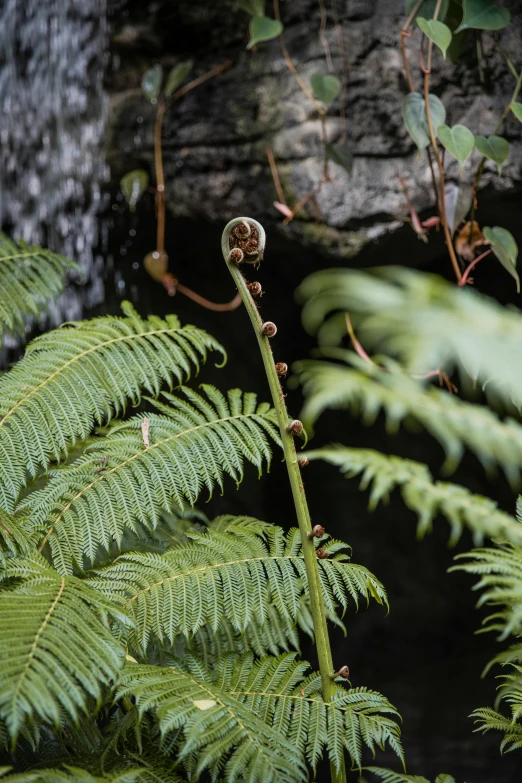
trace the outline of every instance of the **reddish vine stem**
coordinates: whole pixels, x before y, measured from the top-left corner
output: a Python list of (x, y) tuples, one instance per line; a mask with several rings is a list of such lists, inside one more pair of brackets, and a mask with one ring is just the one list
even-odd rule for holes
[(407, 55), (406, 46), (406, 41), (405, 39), (410, 37), (409, 29), (416, 15), (422, 6), (423, 0), (419, 0), (416, 4), (403, 26), (400, 33), (400, 46), (403, 63), (403, 67), (408, 86), (410, 92), (414, 92), (415, 90), (412, 78)]
[(473, 260), (468, 266), (462, 276), (458, 284), (461, 287), (465, 286), (468, 281), (469, 274), (472, 270), (483, 258), (487, 256), (492, 252), (491, 249), (489, 249), (483, 253)]

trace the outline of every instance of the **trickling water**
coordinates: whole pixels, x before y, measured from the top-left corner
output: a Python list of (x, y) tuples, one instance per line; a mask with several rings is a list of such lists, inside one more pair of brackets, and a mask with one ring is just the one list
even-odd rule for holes
[(46, 246), (79, 262), (85, 270), (87, 286), (67, 292), (58, 308), (57, 317), (78, 318), (84, 308), (96, 304), (103, 299), (102, 260), (93, 251), (99, 240), (100, 187), (108, 175), (102, 152), (102, 141), (107, 111), (103, 82), (107, 43), (106, 0), (3, 0), (0, 4), (0, 223), (15, 238)]

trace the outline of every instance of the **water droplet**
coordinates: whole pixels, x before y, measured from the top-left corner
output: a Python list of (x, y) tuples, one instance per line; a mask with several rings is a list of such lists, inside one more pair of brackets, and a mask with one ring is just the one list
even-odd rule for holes
[(136, 231), (134, 229), (130, 229), (129, 231), (129, 235), (133, 237), (136, 235)]
[(132, 265), (133, 269), (137, 270), (138, 268), (139, 270), (139, 266), (140, 266), (138, 262), (134, 262)]

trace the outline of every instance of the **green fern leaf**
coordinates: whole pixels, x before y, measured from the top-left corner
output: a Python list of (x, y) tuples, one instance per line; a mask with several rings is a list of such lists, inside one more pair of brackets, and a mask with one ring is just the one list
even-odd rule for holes
[(522, 546), (522, 524), (513, 517), (499, 510), (494, 502), (486, 497), (473, 494), (463, 487), (445, 482), (435, 482), (426, 465), (409, 460), (367, 449), (354, 449), (341, 446), (333, 446), (306, 453), (308, 460), (320, 459), (337, 466), (348, 478), (362, 474), (361, 486), (364, 490), (370, 487), (370, 508), (374, 509), (380, 500), (387, 500), (390, 491), (399, 486), (406, 506), (419, 516), (418, 532), (421, 537), (430, 530), (433, 520), (439, 513), (447, 518), (451, 526), (450, 544), (456, 543), (465, 527), (469, 528), (473, 534), (476, 545), (481, 544), (485, 536)]
[(487, 469), (500, 464), (509, 480), (514, 483), (518, 480), (522, 463), (522, 427), (512, 419), (502, 420), (484, 406), (464, 402), (457, 397), (435, 388), (426, 388), (390, 364), (388, 372), (376, 367), (371, 367), (350, 351), (337, 350), (330, 353), (358, 369), (324, 361), (301, 361), (295, 367), (303, 384), (306, 400), (302, 417), (308, 429), (325, 409), (349, 408), (356, 413), (361, 413), (365, 424), (373, 423), (381, 409), (386, 412), (389, 431), (396, 431), (403, 420), (417, 421), (440, 442), (447, 454), (446, 469), (453, 469), (461, 459), (465, 446), (475, 454)]
[[(147, 773), (140, 769), (128, 769), (123, 771), (110, 773), (102, 776), (95, 776), (87, 770), (72, 766), (66, 765), (63, 770), (57, 769), (40, 769), (27, 772), (3, 776), (0, 769), (0, 776), (3, 783), (150, 783), (155, 779), (146, 776)], [(163, 778), (166, 783), (177, 781), (181, 782), (177, 776), (169, 779)]]
[[(388, 715), (397, 716), (397, 712), (380, 694), (361, 688), (347, 690), (338, 684), (331, 704), (324, 703), (320, 692), (321, 684), (317, 674), (304, 678), (308, 664), (296, 662), (293, 654), (254, 661), (252, 654), (240, 657), (227, 655), (217, 662), (215, 677), (193, 658), (184, 665), (175, 662), (167, 668), (132, 665), (125, 666), (120, 693), (134, 696), (140, 713), (155, 711), (163, 732), (178, 727), (185, 731), (185, 744), (181, 756), (196, 747), (200, 755), (198, 772), (210, 764), (222, 763), (229, 756), (225, 770), (235, 769), (234, 781), (239, 775), (256, 781), (256, 770), (244, 765), (244, 758), (251, 759), (251, 752), (243, 747), (243, 743), (270, 743), (273, 731), (279, 738), (279, 749), (293, 762), (294, 770), (291, 780), (304, 780), (302, 758), (307, 758), (314, 768), (325, 749), (338, 767), (343, 749), (350, 753), (353, 764), (360, 767), (362, 746), (366, 744), (372, 752), (393, 737), (393, 748), (401, 755), (399, 726)], [(253, 736), (248, 738), (237, 730), (238, 718), (246, 726), (256, 725)], [(276, 779), (269, 770), (267, 780)], [(286, 746), (287, 742), (292, 751), (290, 756)]]
[(430, 783), (427, 779), (421, 776), (412, 775), (408, 775), (404, 773), (398, 773), (387, 769), (370, 766), (364, 769), (379, 777), (385, 783)]
[[(305, 569), (298, 529), (292, 529), (286, 534), (276, 526), (262, 526), (263, 535), (253, 534), (249, 523), (242, 531), (238, 522), (233, 531), (221, 532), (210, 529), (204, 534), (192, 533), (190, 545), (171, 550), (162, 555), (140, 553), (123, 556), (88, 580), (89, 584), (108, 599), (115, 602), (130, 614), (136, 626), (130, 631), (129, 642), (133, 649), (145, 652), (152, 637), (173, 643), (178, 633), (189, 639), (205, 625), (216, 631), (223, 620), (228, 621), (236, 632), (243, 633), (250, 623), (258, 623), (262, 629), (267, 620), (268, 607), (273, 605), (283, 621), (295, 622), (301, 611)], [(330, 556), (318, 562), (326, 609), (329, 614), (335, 614), (338, 604), (345, 610), (350, 596), (357, 606), (360, 595), (368, 601), (371, 597), (386, 604), (386, 594), (380, 582), (363, 567), (348, 562), (348, 556), (338, 541), (320, 543)]]
[[(156, 403), (161, 413), (141, 415), (112, 428), (106, 438), (86, 449), (86, 454), (70, 465), (52, 472), (52, 478), (46, 487), (29, 495), (23, 506), (23, 513), (30, 515), (30, 531), (41, 531), (40, 551), (49, 543), (54, 565), (60, 573), (71, 573), (74, 563), (82, 567), (84, 557), (93, 562), (101, 547), (107, 552), (113, 542), (120, 546), (126, 528), (136, 529), (137, 522), (149, 530), (157, 526), (162, 510), (168, 510), (173, 505), (194, 504), (203, 488), (211, 494), (215, 485), (223, 489), (223, 477), (228, 474), (238, 483), (242, 480), (244, 462), (251, 462), (260, 472), (264, 463), (269, 464), (271, 455), (269, 439), (279, 442), (275, 413), (266, 403), (257, 404), (256, 396), (233, 389), (225, 396), (212, 386), (203, 385), (204, 396), (183, 387), (177, 396), (165, 394), (169, 404)], [(143, 434), (144, 421), (147, 427), (146, 443)]]
[(334, 343), (346, 335), (346, 319), (333, 317), (321, 324), (328, 314), (337, 310), (348, 311), (355, 320), (357, 336), (365, 347), (394, 357), (404, 364), (406, 372), (423, 374), (441, 365), (447, 370), (455, 366), (460, 367), (463, 383), (469, 375), (485, 384), (487, 393), (493, 392), (507, 403), (521, 404), (522, 372), (519, 362), (513, 361), (522, 342), (522, 319), (518, 310), (510, 309), (474, 290), (459, 288), (437, 276), (399, 267), (373, 269), (371, 274), (355, 270), (328, 270), (317, 272), (305, 280), (298, 290), (300, 298), (305, 301), (302, 320), (307, 328)]
[(88, 436), (95, 425), (105, 424), (126, 409), (128, 401), (135, 405), (140, 401), (142, 388), (155, 397), (159, 394), (162, 383), (180, 383), (199, 367), (209, 351), (216, 350), (225, 355), (220, 345), (205, 332), (190, 326), (181, 327), (175, 316), (167, 316), (166, 321), (155, 317), (143, 321), (127, 302), (123, 307), (126, 318), (105, 317), (66, 326), (43, 335), (29, 345), (24, 358), (10, 371), (0, 378), (0, 506), (12, 512), (20, 490), (26, 483), (28, 474), (33, 477), (52, 460), (60, 460), (75, 442)]
[(511, 751), (522, 749), (522, 725), (521, 725), (493, 710), (488, 708), (482, 708), (475, 710), (471, 715), (476, 719), (477, 727), (474, 731), (485, 733), (492, 730), (504, 732), (504, 736), (501, 745), (501, 750)]
[(50, 301), (54, 301), (63, 291), (66, 277), (73, 270), (80, 271), (80, 267), (71, 261), (50, 251), (34, 246), (29, 246), (22, 242), (16, 243), (8, 238), (5, 234), (0, 233), (0, 337), (7, 332), (24, 335), (28, 317), (37, 316), (46, 309)]
[[(61, 577), (40, 557), (9, 560), (4, 575), (9, 580), (0, 595), (0, 717), (4, 719), (10, 735), (13, 740), (25, 725), (38, 718), (49, 724), (59, 725), (63, 715), (75, 719), (94, 701), (100, 703), (103, 689), (115, 679), (124, 661), (124, 651), (115, 641), (108, 629), (107, 617), (111, 616), (123, 624), (128, 624), (128, 617), (76, 577)], [(10, 586), (13, 579), (16, 586)]]

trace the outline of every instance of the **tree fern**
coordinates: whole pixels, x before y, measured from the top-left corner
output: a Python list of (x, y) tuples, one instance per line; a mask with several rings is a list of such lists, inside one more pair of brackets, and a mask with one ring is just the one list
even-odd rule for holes
[(29, 246), (22, 242), (16, 243), (8, 238), (5, 234), (0, 233), (0, 337), (6, 333), (24, 334), (28, 316), (38, 316), (52, 300), (56, 299), (63, 290), (66, 277), (71, 271), (80, 269), (75, 263), (53, 252), (34, 246)]
[(311, 426), (324, 410), (349, 408), (355, 413), (360, 413), (365, 423), (373, 423), (380, 410), (386, 412), (388, 428), (394, 432), (402, 421), (416, 421), (438, 440), (446, 451), (448, 468), (455, 468), (466, 448), (473, 452), (487, 469), (499, 463), (510, 481), (517, 482), (522, 465), (522, 426), (512, 419), (502, 420), (486, 407), (466, 402), (437, 388), (429, 387), (409, 377), (394, 365), (390, 364), (388, 372), (376, 367), (371, 367), (349, 351), (336, 350), (335, 355), (344, 361), (345, 365), (322, 361), (304, 361), (297, 363), (296, 370), (302, 383), (306, 398), (302, 418)]
[(0, 378), (0, 507), (12, 511), (20, 490), (26, 482), (27, 474), (33, 478), (39, 469), (47, 467), (52, 459), (59, 460), (77, 440), (86, 438), (96, 424), (104, 424), (125, 410), (128, 403), (138, 404), (143, 389), (154, 396), (158, 396), (162, 383), (179, 383), (200, 367), (210, 350), (216, 350), (225, 355), (220, 345), (204, 331), (190, 326), (181, 327), (176, 316), (167, 316), (166, 321), (155, 317), (143, 321), (127, 303), (124, 318), (104, 317), (69, 325), (41, 336), (29, 345), (24, 358), (9, 372)]
[[(203, 488), (211, 494), (216, 485), (222, 489), (224, 476), (229, 475), (238, 483), (242, 480), (244, 461), (252, 463), (261, 471), (263, 464), (270, 461), (269, 439), (278, 440), (274, 423), (274, 413), (265, 402), (258, 405), (255, 395), (231, 389), (226, 396), (213, 387), (206, 385), (202, 396), (185, 387), (177, 395), (165, 394), (168, 405), (157, 402), (158, 414), (143, 414), (111, 428), (108, 435), (87, 448), (84, 455), (70, 465), (51, 472), (51, 479), (45, 488), (30, 494), (22, 506), (22, 511), (29, 516), (27, 530), (41, 532), (39, 550), (49, 544), (54, 565), (60, 573), (71, 573), (74, 563), (82, 566), (84, 557), (93, 562), (100, 547), (108, 551), (112, 541), (121, 544), (125, 528), (134, 529), (139, 522), (147, 529), (156, 528), (162, 510), (168, 510), (174, 504), (194, 504)], [(143, 432), (144, 421), (148, 428), (145, 442)]]
[(354, 449), (340, 446), (336, 446), (305, 453), (309, 460), (321, 459), (337, 466), (348, 478), (362, 474), (361, 489), (370, 488), (370, 508), (374, 509), (381, 500), (386, 500), (393, 489), (400, 486), (405, 505), (419, 516), (418, 532), (421, 537), (430, 530), (434, 518), (439, 514), (447, 518), (451, 526), (450, 543), (455, 543), (465, 527), (472, 531), (476, 545), (482, 543), (485, 536), (507, 542), (522, 545), (522, 523), (515, 518), (499, 510), (496, 504), (489, 498), (471, 493), (464, 487), (446, 482), (434, 481), (428, 468), (420, 463), (367, 449)]
[(3, 783), (182, 783), (181, 778), (173, 772), (158, 773), (152, 768), (131, 768), (102, 775), (94, 775), (85, 769), (68, 765), (61, 769), (40, 769), (16, 774), (6, 774), (9, 768), (0, 769), (0, 778)]
[(10, 579), (0, 596), (0, 717), (4, 719), (11, 738), (15, 739), (22, 727), (37, 719), (58, 726), (63, 715), (76, 719), (81, 711), (101, 703), (103, 689), (114, 681), (124, 661), (124, 651), (117, 643), (108, 628), (108, 615), (127, 625), (128, 620), (124, 613), (79, 579), (60, 576), (40, 557), (10, 560), (4, 576)]
[[(184, 758), (194, 749), (198, 749), (198, 761), (193, 772), (198, 775), (205, 767), (213, 770), (213, 779), (223, 767), (227, 780), (233, 781), (243, 776), (248, 780), (278, 780), (301, 781), (307, 778), (301, 759), (302, 753), (314, 767), (325, 749), (338, 766), (344, 749), (349, 752), (355, 765), (360, 766), (362, 747), (366, 744), (372, 751), (388, 742), (396, 753), (402, 757), (398, 725), (389, 715), (396, 716), (396, 711), (381, 695), (362, 688), (348, 690), (337, 685), (331, 705), (323, 701), (317, 674), (304, 678), (308, 664), (296, 662), (293, 655), (262, 659), (254, 663), (252, 655), (240, 657), (227, 656), (218, 660), (215, 678), (195, 659), (187, 659), (184, 665), (176, 662), (165, 668), (128, 664), (124, 670), (120, 694), (133, 695), (141, 715), (149, 710), (155, 713), (163, 732), (182, 727), (185, 736), (180, 758)], [(274, 736), (287, 738), (279, 746), (275, 760), (273, 756)], [(288, 768), (282, 768), (279, 753), (285, 753)]]
[(357, 334), (364, 346), (397, 358), (409, 373), (424, 373), (442, 364), (447, 369), (458, 366), (464, 382), (467, 373), (487, 384), (487, 391), (493, 391), (507, 402), (521, 403), (522, 373), (519, 363), (514, 361), (522, 341), (522, 320), (517, 310), (504, 307), (494, 300), (473, 290), (458, 288), (437, 276), (399, 267), (373, 269), (371, 274), (355, 270), (327, 270), (314, 273), (300, 286), (299, 295), (305, 302), (302, 321), (312, 333), (321, 327), (324, 337), (334, 341), (346, 334), (345, 318), (323, 321), (328, 314), (336, 310), (349, 311), (356, 325)]
[[(267, 619), (267, 607), (273, 603), (281, 620), (295, 622), (300, 610), (305, 574), (304, 562), (298, 531), (294, 528), (286, 536), (279, 527), (262, 525), (258, 535), (237, 525), (232, 533), (210, 529), (206, 534), (190, 534), (191, 544), (158, 555), (145, 553), (125, 555), (87, 581), (94, 589), (119, 606), (132, 618), (134, 626), (129, 633), (129, 645), (143, 654), (153, 636), (160, 641), (166, 640), (173, 643), (178, 632), (189, 638), (206, 624), (215, 633), (224, 618), (238, 633), (244, 633), (249, 623), (256, 622), (262, 628)], [(360, 597), (386, 602), (386, 595), (381, 583), (363, 567), (349, 562), (344, 546), (335, 541), (321, 544), (329, 556), (319, 562), (324, 599), (329, 612), (335, 614), (337, 603), (346, 610), (349, 595), (357, 606)]]

